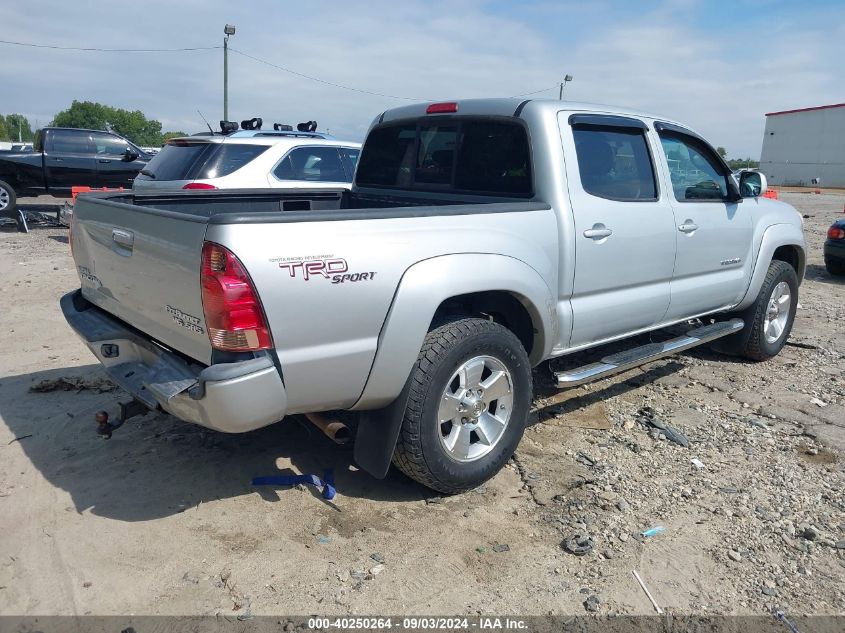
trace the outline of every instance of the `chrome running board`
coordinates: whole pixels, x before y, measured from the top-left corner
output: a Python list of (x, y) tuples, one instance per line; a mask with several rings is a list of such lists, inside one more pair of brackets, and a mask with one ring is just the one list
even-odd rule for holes
[(736, 318), (730, 320), (711, 324), (690, 330), (685, 335), (660, 343), (652, 343), (607, 356), (600, 361), (574, 369), (554, 373), (558, 388), (572, 387), (603, 378), (715, 340), (728, 335), (736, 333), (744, 328), (744, 320)]

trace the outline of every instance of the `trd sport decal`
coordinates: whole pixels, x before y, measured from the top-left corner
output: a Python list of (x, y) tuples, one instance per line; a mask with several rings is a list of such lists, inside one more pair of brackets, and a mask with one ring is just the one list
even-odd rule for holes
[(332, 284), (373, 280), (376, 273), (372, 271), (349, 273), (349, 267), (345, 259), (332, 256), (325, 256), (321, 257), (287, 258), (278, 258), (269, 260), (278, 264), (279, 268), (286, 270), (291, 278), (301, 278), (307, 281), (317, 278), (330, 279)]

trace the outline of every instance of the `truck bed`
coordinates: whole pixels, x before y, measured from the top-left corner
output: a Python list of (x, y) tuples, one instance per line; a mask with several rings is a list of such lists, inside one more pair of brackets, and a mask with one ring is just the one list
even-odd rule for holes
[[(251, 250), (268, 249), (265, 261), (304, 254), (297, 251), (304, 241), (287, 242), (305, 229), (264, 231), (253, 225), (328, 223), (362, 220), (447, 217), (549, 210), (545, 203), (482, 198), (472, 203), (470, 197), (369, 195), (334, 189), (299, 190), (223, 190), (144, 194), (129, 192), (80, 195), (75, 206), (71, 239), (84, 298), (165, 346), (207, 365), (214, 362), (214, 354), (205, 330), (200, 282), (201, 249), (206, 239), (232, 247), (256, 281), (267, 311), (271, 312), (275, 286), (284, 276), (277, 276), (272, 288), (267, 288), (262, 275), (251, 269)], [(307, 249), (306, 255), (331, 254), (341, 257), (355, 247), (357, 229), (345, 228), (340, 231), (319, 229), (318, 234), (326, 237)], [(235, 225), (250, 225), (257, 230), (237, 229)], [(419, 231), (415, 225), (400, 230)], [(307, 229), (311, 241), (314, 229)], [(390, 247), (395, 248), (395, 236)]]

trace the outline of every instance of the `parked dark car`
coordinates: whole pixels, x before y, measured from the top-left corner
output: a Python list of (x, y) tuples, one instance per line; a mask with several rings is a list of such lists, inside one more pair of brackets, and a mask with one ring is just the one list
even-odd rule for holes
[(833, 275), (845, 275), (845, 218), (835, 221), (827, 233), (827, 239), (824, 244), (824, 256), (825, 266), (828, 272)]
[(103, 131), (52, 127), (44, 128), (37, 133), (32, 151), (20, 152), (5, 152), (0, 155), (0, 213), (11, 211), (14, 207), (18, 196), (48, 194), (58, 196), (71, 196), (71, 186), (110, 187), (131, 187), (132, 181), (140, 170), (147, 164), (151, 157), (138, 146), (118, 135)]

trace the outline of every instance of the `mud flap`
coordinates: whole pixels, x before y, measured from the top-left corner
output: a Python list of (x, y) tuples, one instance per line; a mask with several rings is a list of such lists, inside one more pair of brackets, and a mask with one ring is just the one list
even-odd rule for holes
[(410, 376), (401, 393), (393, 402), (382, 409), (362, 412), (360, 416), (354, 446), (353, 457), (358, 466), (374, 477), (382, 479), (386, 476), (391, 464), (392, 458), (401, 428), (407, 403), (410, 387)]

